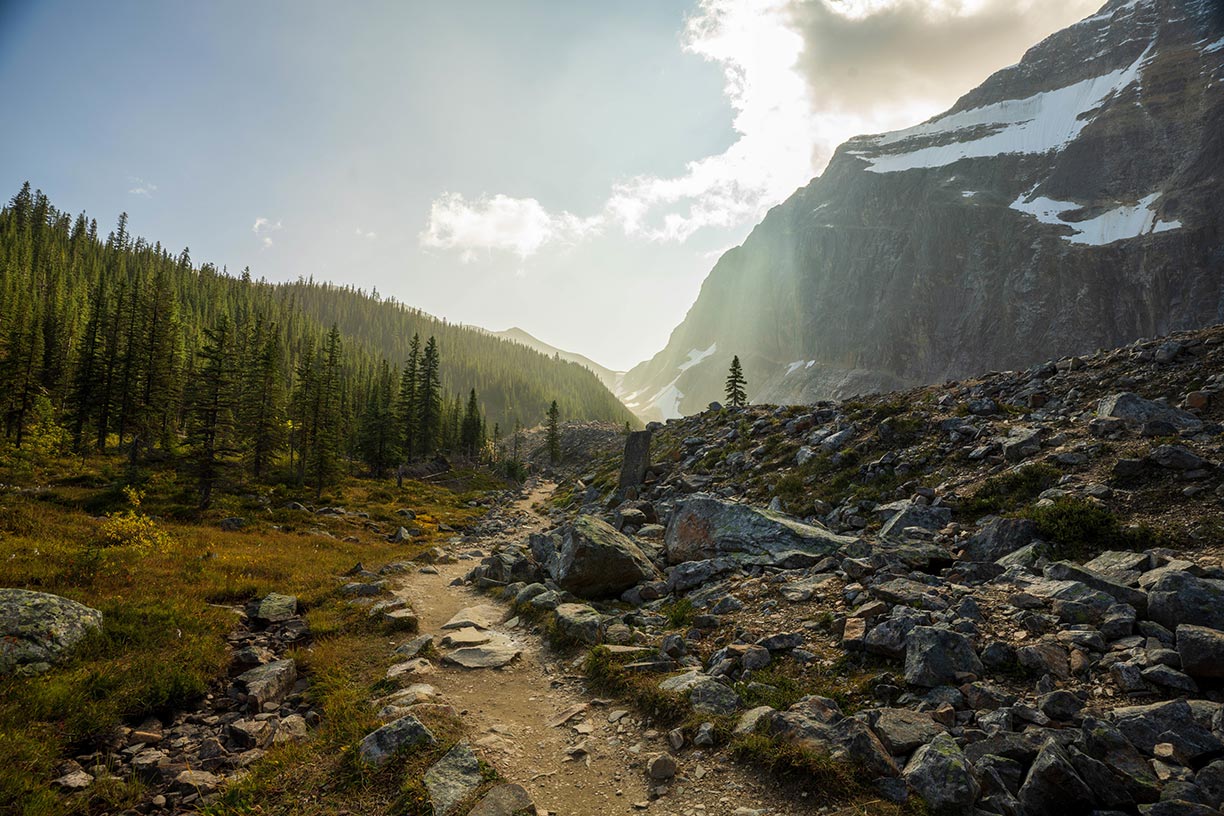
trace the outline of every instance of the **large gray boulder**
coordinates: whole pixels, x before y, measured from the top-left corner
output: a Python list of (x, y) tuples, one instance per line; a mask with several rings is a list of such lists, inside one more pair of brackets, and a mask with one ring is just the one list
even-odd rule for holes
[(772, 715), (770, 722), (772, 732), (791, 742), (839, 760), (854, 763), (875, 776), (896, 777), (900, 772), (893, 759), (879, 739), (863, 721), (853, 717), (844, 717), (833, 700), (812, 696), (801, 700), (786, 711)]
[(1214, 758), (1224, 755), (1224, 743), (1198, 720), (1190, 704), (1184, 698), (1173, 701), (1113, 709), (1109, 715), (1123, 736), (1133, 745), (1145, 754), (1152, 755), (1156, 744), (1173, 741), (1180, 754), (1192, 763), (1204, 758)]
[(563, 532), (553, 577), (561, 588), (581, 597), (592, 598), (615, 597), (641, 582), (658, 579), (659, 574), (647, 557), (632, 540), (602, 520), (589, 515), (580, 515)]
[(966, 674), (981, 675), (984, 668), (969, 640), (964, 635), (948, 630), (919, 625), (912, 630), (907, 640), (905, 663), (905, 679), (909, 684), (926, 687), (933, 687), (943, 685), (956, 685), (962, 682)]
[(248, 615), (257, 621), (263, 623), (275, 623), (287, 621), (297, 614), (297, 597), (276, 593), (270, 593), (263, 598), (253, 601), (248, 606)]
[(411, 715), (407, 715), (383, 726), (367, 735), (360, 744), (358, 754), (362, 762), (376, 768), (381, 767), (391, 760), (398, 751), (423, 745), (433, 744), (435, 739), (431, 732), (418, 720)]
[(1098, 417), (1110, 417), (1121, 419), (1129, 424), (1138, 425), (1148, 422), (1167, 422), (1179, 430), (1196, 430), (1202, 427), (1202, 421), (1191, 413), (1166, 404), (1146, 399), (1128, 391), (1104, 397), (1099, 403), (1097, 413)]
[(1148, 594), (1148, 616), (1172, 631), (1182, 624), (1189, 624), (1224, 630), (1224, 582), (1200, 578), (1185, 572), (1178, 571), (1164, 574), (1151, 588)]
[(681, 502), (671, 517), (665, 536), (665, 551), (670, 564), (728, 556), (736, 559), (791, 566), (806, 566), (855, 542), (855, 538), (836, 534), (824, 528), (804, 523), (778, 512), (758, 507), (728, 502), (707, 494), (694, 494)]
[(1065, 752), (1052, 737), (1043, 744), (1030, 768), (1019, 793), (1019, 798), (1024, 814), (1085, 813), (1091, 811), (1096, 801), (1092, 790), (1079, 775)]
[(1011, 554), (1032, 543), (1038, 537), (1038, 529), (1033, 521), (1026, 519), (997, 518), (987, 524), (966, 542), (962, 552), (961, 560), (975, 562), (994, 562), (1003, 557)]
[(572, 640), (589, 645), (593, 645), (599, 643), (603, 620), (599, 613), (589, 605), (573, 603), (561, 603), (555, 609), (556, 625), (561, 634)]
[(260, 712), (265, 703), (280, 703), (291, 691), (297, 679), (296, 665), (294, 659), (282, 659), (250, 669), (238, 676), (237, 682), (245, 687), (248, 698), (248, 705), (253, 711)]
[(462, 742), (457, 744), (425, 772), (424, 780), (433, 808), (434, 816), (447, 816), (454, 811), (456, 807), (482, 784), (483, 780), (478, 758), (467, 744)]
[(65, 659), (76, 646), (93, 630), (101, 628), (102, 612), (58, 595), (11, 588), (0, 589), (0, 675), (14, 674), (31, 675), (44, 672)]
[(918, 748), (913, 754), (903, 770), (903, 776), (909, 785), (927, 804), (933, 812), (943, 814), (960, 814), (970, 812), (980, 792), (980, 788), (973, 766), (952, 737), (946, 734), (940, 734), (928, 743)]
[(920, 505), (908, 500), (889, 505), (892, 509), (879, 532), (881, 537), (895, 538), (901, 537), (905, 529), (915, 527), (931, 530), (941, 530), (951, 519), (951, 509), (946, 507), (936, 507)]
[(1182, 623), (1176, 629), (1176, 641), (1177, 651), (1180, 657), (1182, 670), (1194, 678), (1224, 678), (1224, 632), (1211, 628)]

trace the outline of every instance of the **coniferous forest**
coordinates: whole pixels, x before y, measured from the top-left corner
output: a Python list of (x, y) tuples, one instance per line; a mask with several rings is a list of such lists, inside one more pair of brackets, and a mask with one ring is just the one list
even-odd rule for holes
[(59, 211), (27, 182), (0, 213), (0, 413), (6, 445), (18, 450), (122, 453), (133, 462), (178, 456), (193, 468), (206, 506), (215, 482), (233, 467), (258, 480), (278, 474), (321, 489), (343, 474), (359, 469), (382, 476), (402, 462), (445, 453), (477, 457), (496, 430), (541, 423), (554, 400), (565, 418), (626, 422), (632, 416), (588, 369), (490, 336), (481, 330), (443, 321), (373, 292), (305, 279), (282, 284), (226, 272), (130, 234), (125, 213), (105, 236), (95, 220)]

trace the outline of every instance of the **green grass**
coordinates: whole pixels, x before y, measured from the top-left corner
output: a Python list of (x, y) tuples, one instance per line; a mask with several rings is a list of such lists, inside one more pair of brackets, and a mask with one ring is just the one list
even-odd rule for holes
[(584, 671), (588, 687), (597, 693), (614, 695), (628, 700), (638, 709), (666, 725), (681, 721), (688, 715), (690, 710), (687, 700), (680, 694), (659, 689), (660, 676), (652, 673), (637, 673), (627, 670), (611, 651), (604, 647), (595, 647), (590, 652), (584, 664)]
[(1091, 558), (1105, 550), (1141, 551), (1148, 548), (1168, 545), (1167, 535), (1147, 527), (1124, 527), (1114, 513), (1098, 503), (1071, 497), (1063, 497), (1046, 506), (1029, 508), (1023, 514), (1036, 523), (1040, 536), (1048, 545), (1048, 556), (1057, 560), (1083, 560)]
[(688, 598), (681, 598), (661, 606), (660, 612), (667, 620), (669, 627), (675, 629), (686, 628), (692, 624), (696, 615), (696, 610), (692, 600)]
[(1035, 500), (1043, 491), (1056, 485), (1062, 472), (1049, 464), (1035, 463), (988, 478), (974, 494), (960, 505), (957, 512), (961, 518), (972, 520), (987, 515), (1004, 513), (1014, 511)]
[[(96, 748), (115, 726), (190, 708), (215, 684), (223, 681), (229, 664), (225, 636), (235, 625), (234, 613), (218, 604), (238, 604), (273, 590), (296, 595), (316, 638), (311, 648), (296, 655), (319, 693), (326, 721), (352, 729), (344, 739), (368, 724), (368, 713), (359, 704), (372, 688), (356, 669), (366, 645), (382, 662), (365, 668), (380, 679), (390, 656), (386, 636), (358, 609), (336, 596), (337, 577), (359, 560), (370, 566), (410, 557), (440, 539), (439, 524), (463, 527), (485, 511), (466, 505), (491, 483), (479, 474), (454, 474), (454, 487), (407, 481), (402, 491), (389, 482), (349, 481), (328, 492), (324, 501), (370, 512), (371, 519), (394, 524), (398, 507), (412, 507), (427, 534), (410, 545), (392, 544), (364, 528), (365, 519), (320, 517), (282, 507), (294, 495), (277, 486), (218, 498), (218, 507), (205, 515), (181, 503), (183, 490), (172, 470), (140, 474), (145, 496), (139, 509), (153, 520), (158, 538), (97, 547), (103, 522), (91, 514), (124, 510), (114, 476), (125, 471), (112, 459), (64, 460), (40, 473), (48, 489), (36, 495), (0, 494), (0, 585), (56, 593), (102, 610), (103, 628), (77, 648), (71, 661), (40, 677), (0, 679), (0, 753), (8, 760), (0, 766), (0, 812), (32, 816), (117, 812), (131, 806), (137, 788), (129, 784), (94, 785), (89, 796), (64, 796), (50, 787), (60, 761)], [(300, 761), (318, 763), (319, 757), (299, 746), (277, 754), (281, 772)], [(250, 525), (239, 532), (222, 532), (216, 523), (229, 514), (248, 517)], [(323, 742), (333, 750), (345, 740), (329, 735)], [(332, 538), (306, 532), (311, 529), (327, 529)], [(342, 541), (355, 534), (361, 543)]]

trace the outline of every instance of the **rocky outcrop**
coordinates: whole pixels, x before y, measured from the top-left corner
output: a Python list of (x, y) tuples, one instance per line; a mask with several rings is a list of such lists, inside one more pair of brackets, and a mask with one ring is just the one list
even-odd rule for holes
[(667, 558), (671, 564), (729, 556), (744, 561), (775, 565), (807, 566), (853, 543), (855, 539), (835, 534), (824, 528), (802, 522), (775, 511), (725, 501), (712, 496), (699, 494), (686, 499), (678, 506), (667, 527), (664, 544)]
[(69, 656), (74, 648), (92, 631), (99, 629), (102, 623), (102, 612), (58, 595), (8, 588), (0, 590), (0, 675), (16, 673), (26, 675), (43, 673)]
[(742, 245), (723, 254), (705, 281), (696, 302), (658, 355), (625, 374), (624, 387), (635, 410), (652, 409), (664, 418), (697, 412), (722, 395), (722, 383), (733, 353), (743, 362), (752, 401), (794, 404), (953, 379), (988, 370), (1021, 368), (1051, 357), (1079, 353), (1218, 321), (1224, 296), (1219, 243), (1224, 224), (1218, 157), (1224, 153), (1224, 108), (1218, 91), (1224, 72), (1224, 26), (1214, 4), (1202, 0), (1111, 0), (1100, 12), (1034, 45), (1019, 63), (997, 72), (940, 116), (902, 131), (854, 138), (839, 148), (822, 175), (771, 210)]
[(625, 590), (643, 581), (655, 579), (659, 575), (650, 561), (634, 542), (607, 523), (593, 516), (580, 515), (562, 531), (560, 548), (552, 565), (554, 579), (561, 588), (584, 598), (601, 598), (617, 596)]

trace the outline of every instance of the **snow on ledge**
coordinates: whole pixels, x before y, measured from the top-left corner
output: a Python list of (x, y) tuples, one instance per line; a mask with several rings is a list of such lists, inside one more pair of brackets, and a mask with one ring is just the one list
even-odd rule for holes
[(1180, 228), (1180, 221), (1160, 221), (1152, 207), (1161, 193), (1151, 193), (1132, 206), (1121, 206), (1084, 221), (1067, 221), (1060, 216), (1064, 213), (1082, 208), (1079, 204), (1054, 200), (1047, 197), (1037, 197), (1026, 201), (1024, 193), (1011, 203), (1010, 208), (1032, 216), (1041, 223), (1069, 227), (1075, 232), (1061, 237), (1072, 244), (1103, 246), (1119, 241)]
[[(966, 158), (981, 158), (1007, 154), (1039, 154), (1061, 149), (1074, 140), (1092, 120), (1086, 114), (1098, 108), (1111, 96), (1125, 89), (1137, 80), (1154, 47), (1153, 41), (1131, 65), (1100, 76), (1022, 99), (1006, 100), (946, 115), (935, 120), (873, 138), (869, 142), (880, 148), (918, 138), (943, 137), (953, 139), (948, 143), (918, 148), (905, 152), (866, 157), (869, 171), (877, 173), (898, 172), (911, 169), (941, 167)], [(991, 132), (977, 137), (982, 128), (992, 128)]]

